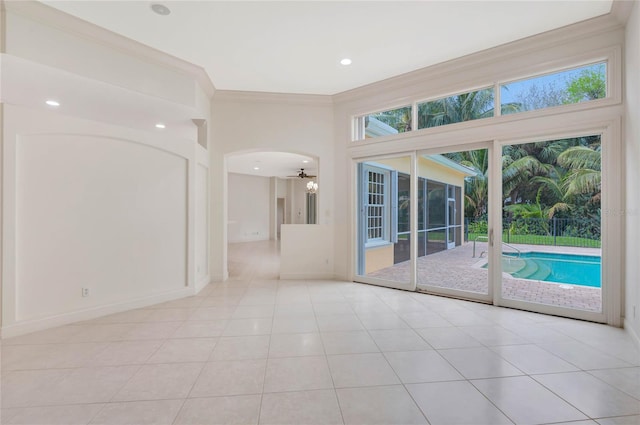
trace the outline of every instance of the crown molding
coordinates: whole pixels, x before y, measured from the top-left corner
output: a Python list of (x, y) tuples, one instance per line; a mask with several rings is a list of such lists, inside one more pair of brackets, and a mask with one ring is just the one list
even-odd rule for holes
[(239, 102), (262, 103), (273, 103), (299, 105), (316, 106), (333, 106), (333, 99), (331, 95), (296, 94), (265, 92), (243, 91), (229, 90), (216, 90), (213, 101)]
[(2, 0), (2, 4), (6, 5), (6, 10), (25, 16), (63, 31), (73, 33), (82, 37), (93, 40), (116, 49), (127, 54), (177, 71), (192, 76), (202, 88), (209, 98), (213, 97), (216, 89), (205, 70), (201, 67), (141, 43), (88, 22), (36, 1), (6, 1)]
[[(422, 82), (428, 79), (436, 79), (457, 73), (465, 72), (471, 69), (519, 56), (525, 56), (561, 44), (569, 43), (590, 36), (602, 34), (623, 28), (623, 24), (611, 13), (521, 39), (430, 66), (406, 73), (333, 95), (333, 100), (335, 104), (351, 102), (373, 97), (381, 93), (388, 92)], [(628, 3), (624, 0), (619, 3)]]
[(612, 6), (610, 14), (613, 18), (617, 20), (621, 24), (625, 26), (631, 14), (631, 12), (636, 2), (635, 0), (614, 0)]

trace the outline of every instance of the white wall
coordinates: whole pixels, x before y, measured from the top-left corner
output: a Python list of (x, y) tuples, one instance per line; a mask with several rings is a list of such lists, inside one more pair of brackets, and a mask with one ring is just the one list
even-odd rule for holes
[(324, 225), (305, 225), (288, 224), (282, 226), (280, 279), (326, 279), (334, 277), (332, 249), (333, 239), (330, 226)]
[(270, 197), (270, 178), (233, 173), (229, 173), (228, 178), (228, 242), (232, 243), (264, 240), (268, 240), (270, 235), (271, 206)]
[(640, 3), (635, 2), (626, 27), (625, 54), (626, 69), (625, 76), (625, 146), (626, 168), (626, 216), (626, 243), (625, 294), (626, 303), (625, 307), (625, 326), (634, 333), (640, 344), (640, 264), (638, 260), (640, 254), (640, 192), (637, 185), (640, 180), (640, 47)]
[[(209, 281), (209, 152), (197, 144), (197, 129), (190, 119), (210, 116), (209, 94), (198, 84), (198, 75), (188, 73), (174, 57), (157, 58), (158, 52), (147, 55), (129, 49), (130, 42), (109, 48), (109, 39), (123, 40), (114, 34), (101, 39), (102, 30), (86, 37), (77, 20), (55, 13), (51, 20), (40, 20), (41, 5), (29, 2), (22, 11), (22, 3), (11, 2), (6, 15), (6, 52), (1, 56), (2, 150), (2, 337), (7, 337), (193, 294)], [(53, 97), (63, 103), (57, 110), (46, 107), (43, 100)], [(166, 131), (154, 129), (155, 122), (167, 122)], [(89, 288), (89, 296), (82, 297), (81, 288)]]
[(306, 224), (306, 184), (308, 180), (298, 179), (290, 179), (290, 193), (289, 198), (291, 201), (291, 224)]
[(202, 152), (202, 155), (207, 159), (197, 164), (196, 173), (196, 188), (195, 211), (195, 249), (196, 279), (197, 291), (208, 283), (209, 277), (209, 196), (209, 183), (208, 156), (208, 152)]
[[(158, 96), (164, 99), (189, 106), (195, 106), (195, 93), (196, 87), (193, 83), (193, 77), (177, 70), (151, 63), (143, 57), (133, 55), (106, 43), (96, 43), (94, 37), (99, 34), (105, 34), (111, 43), (119, 43), (124, 38), (92, 26), (89, 37), (80, 37), (77, 32), (70, 32), (68, 26), (72, 25), (75, 31), (84, 32), (84, 25), (78, 26), (76, 19), (65, 16), (60, 12), (36, 5), (22, 4), (28, 2), (10, 2), (18, 4), (7, 4), (9, 10), (7, 24), (7, 53), (63, 70), (147, 94)], [(136, 45), (132, 40), (126, 39), (129, 44)]]
[(212, 243), (211, 247), (212, 279), (221, 280), (227, 277), (226, 251), (227, 237), (227, 219), (232, 220), (227, 214), (228, 198), (225, 164), (225, 155), (250, 151), (275, 151), (299, 153), (315, 157), (319, 159), (319, 223), (329, 225), (333, 223), (333, 204), (334, 176), (333, 151), (334, 147), (333, 126), (333, 110), (330, 98), (325, 96), (285, 95), (250, 93), (242, 93), (217, 91), (212, 102), (212, 135), (210, 140), (212, 197), (215, 201), (211, 209)]

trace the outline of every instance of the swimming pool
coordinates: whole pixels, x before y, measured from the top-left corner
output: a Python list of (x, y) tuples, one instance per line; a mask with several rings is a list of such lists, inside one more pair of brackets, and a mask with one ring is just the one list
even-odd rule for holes
[(601, 256), (565, 254), (542, 252), (525, 252), (520, 254), (504, 253), (502, 261), (503, 265), (503, 271), (508, 273), (517, 278), (594, 287), (601, 288)]

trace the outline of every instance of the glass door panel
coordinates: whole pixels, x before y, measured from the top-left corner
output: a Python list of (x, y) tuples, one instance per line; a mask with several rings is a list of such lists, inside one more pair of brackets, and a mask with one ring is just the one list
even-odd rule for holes
[(506, 305), (566, 315), (558, 309), (597, 313), (602, 312), (601, 247), (601, 144), (599, 135), (503, 146), (502, 151), (503, 162), (502, 267), (501, 297)]
[(411, 285), (412, 278), (411, 255), (411, 217), (410, 213), (411, 187), (411, 172), (412, 164), (410, 155), (362, 162), (358, 164), (358, 184), (357, 197), (359, 215), (358, 220), (358, 252), (357, 279), (367, 283), (376, 283), (406, 289)]
[(439, 153), (421, 152), (417, 157), (418, 183), (418, 244), (416, 264), (417, 270), (417, 288), (425, 291), (488, 301), (490, 295), (488, 265), (489, 248), (488, 243), (489, 149), (474, 150)]

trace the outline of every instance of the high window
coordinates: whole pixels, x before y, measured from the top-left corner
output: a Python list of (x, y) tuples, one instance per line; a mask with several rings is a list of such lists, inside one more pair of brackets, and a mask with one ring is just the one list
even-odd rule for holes
[(581, 67), (500, 85), (501, 110), (503, 115), (523, 112), (595, 100), (603, 98), (607, 96), (606, 77), (606, 63), (602, 62)]
[(480, 90), (461, 94), (417, 104), (418, 112), (418, 129), (433, 127), (490, 117), (494, 116), (494, 91), (492, 87)]
[[(513, 114), (592, 101), (605, 98), (609, 95), (607, 85), (607, 61), (602, 61), (565, 70), (508, 82), (499, 80), (494, 86), (466, 92), (433, 100), (415, 102), (411, 105), (358, 116), (354, 118), (353, 140), (362, 140), (452, 124)], [(496, 105), (497, 92), (500, 96), (500, 105)]]

